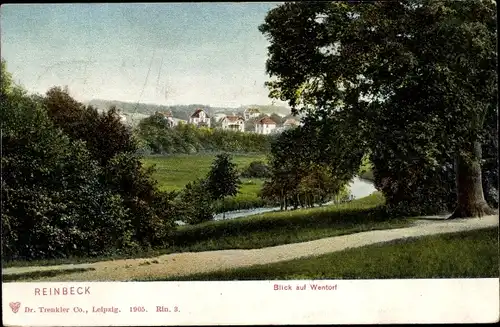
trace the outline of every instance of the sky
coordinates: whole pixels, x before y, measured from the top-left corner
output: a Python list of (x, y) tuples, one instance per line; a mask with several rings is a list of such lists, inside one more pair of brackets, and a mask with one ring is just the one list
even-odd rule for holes
[(0, 11), (1, 43), (1, 54), (14, 78), (30, 92), (44, 94), (50, 87), (68, 85), (70, 94), (80, 101), (99, 99), (162, 104), (166, 105), (197, 104), (226, 107), (255, 104), (267, 105), (273, 103), (263, 82), (269, 79), (265, 71), (268, 42), (257, 28), (263, 22), (268, 11), (277, 6), (276, 2), (256, 3), (184, 3), (124, 4), (19, 4), (2, 5)]

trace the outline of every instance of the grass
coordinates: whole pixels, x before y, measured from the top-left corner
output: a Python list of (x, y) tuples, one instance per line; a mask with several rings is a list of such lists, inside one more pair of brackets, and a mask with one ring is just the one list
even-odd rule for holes
[[(189, 182), (199, 178), (205, 177), (209, 171), (212, 163), (215, 158), (215, 154), (204, 154), (186, 155), (176, 155), (147, 157), (142, 160), (146, 167), (156, 165), (156, 172), (154, 176), (158, 182), (160, 189), (168, 191), (180, 190)], [(237, 155), (233, 155), (233, 161), (239, 169), (246, 167), (253, 161), (261, 160), (265, 161), (265, 155), (261, 154), (241, 154)], [(253, 179), (257, 184), (242, 185), (241, 194), (255, 194), (260, 188), (261, 181)]]
[(335, 206), (329, 206), (291, 211), (266, 213), (237, 219), (221, 221), (212, 221), (196, 225), (188, 225), (180, 227), (174, 232), (171, 238), (173, 243), (172, 247), (175, 252), (192, 252), (227, 249), (252, 249), (314, 240), (329, 237), (355, 233), (364, 231), (405, 227), (411, 222), (405, 219), (387, 219), (380, 205), (384, 202), (381, 194), (376, 193), (368, 197)]
[[(156, 165), (156, 172), (153, 177), (157, 180), (160, 190), (169, 191), (179, 191), (188, 183), (196, 179), (205, 177), (209, 171), (212, 163), (215, 158), (215, 154), (197, 154), (193, 155), (184, 154), (180, 155), (158, 156), (147, 157), (142, 160), (146, 167)], [(240, 193), (234, 197), (225, 199), (224, 209), (220, 202), (216, 203), (216, 213), (228, 211), (255, 208), (265, 206), (266, 202), (259, 198), (258, 194), (262, 187), (264, 180), (256, 178), (242, 178), (242, 184), (240, 188)], [(239, 169), (245, 168), (253, 161), (266, 161), (265, 154), (233, 154), (233, 161)]]
[(174, 252), (193, 252), (228, 249), (249, 249), (301, 242), (371, 230), (396, 228), (407, 226), (410, 222), (409, 220), (397, 219), (388, 220), (380, 207), (384, 200), (381, 194), (376, 193), (371, 196), (335, 206), (328, 206), (282, 212), (273, 212), (236, 219), (220, 221), (213, 221), (191, 226), (180, 226), (172, 232), (170, 239), (172, 245), (167, 248), (150, 250), (127, 254), (120, 254), (90, 258), (73, 258), (31, 261), (20, 261), (4, 262), (4, 267), (25, 266), (42, 266), (72, 263), (88, 263), (107, 260), (130, 258), (146, 258)]
[(367, 246), (304, 259), (299, 259), (272, 264), (178, 277), (166, 278), (155, 278), (154, 280), (216, 281), (233, 280), (277, 280), (300, 279), (394, 279), (417, 278), (494, 278), (499, 277), (498, 227), (472, 231), (423, 237)]
[(75, 268), (71, 269), (55, 270), (37, 271), (27, 272), (23, 273), (15, 274), (2, 275), (2, 282), (10, 282), (23, 280), (30, 279), (36, 279), (46, 277), (51, 277), (75, 273), (95, 270), (95, 268)]

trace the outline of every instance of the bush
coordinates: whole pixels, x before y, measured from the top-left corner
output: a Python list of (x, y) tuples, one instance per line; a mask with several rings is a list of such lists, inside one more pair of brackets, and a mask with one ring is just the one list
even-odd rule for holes
[(216, 201), (214, 204), (214, 213), (218, 214), (223, 212), (243, 210), (264, 207), (274, 204), (270, 202), (259, 198), (246, 198), (234, 197), (232, 198), (228, 198), (224, 200), (224, 204), (222, 201)]
[(249, 166), (244, 169), (241, 174), (241, 177), (248, 178), (266, 178), (270, 177), (270, 170), (268, 166), (264, 163), (261, 161), (254, 161), (249, 164)]
[(375, 187), (385, 195), (388, 212), (396, 216), (403, 216), (407, 215), (411, 216), (431, 214), (440, 214), (452, 211), (456, 202), (455, 183), (455, 174), (451, 163), (444, 162), (436, 168), (430, 166), (424, 163), (415, 162), (411, 164), (395, 160), (387, 160), (387, 156), (382, 160), (374, 155), (373, 157)]

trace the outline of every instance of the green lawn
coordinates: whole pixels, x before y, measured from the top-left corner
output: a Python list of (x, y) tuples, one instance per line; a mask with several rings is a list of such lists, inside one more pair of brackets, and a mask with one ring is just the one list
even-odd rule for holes
[(425, 237), (367, 246), (304, 259), (299, 259), (272, 264), (233, 269), (224, 271), (169, 278), (159, 278), (154, 280), (185, 280), (189, 281), (198, 280), (275, 280), (298, 279), (393, 279), (416, 278), (494, 278), (499, 277), (499, 269), (498, 228), (490, 228), (480, 230)]
[[(189, 155), (175, 155), (152, 157), (147, 157), (142, 160), (146, 167), (156, 164), (156, 172), (154, 176), (158, 182), (160, 189), (170, 191), (182, 189), (187, 183), (196, 179), (204, 177), (209, 171), (212, 163), (215, 158), (215, 154), (201, 154)], [(237, 165), (239, 169), (246, 167), (253, 161), (261, 160), (266, 161), (265, 155), (261, 154), (248, 155), (242, 154), (240, 155), (233, 155), (233, 162)], [(258, 184), (252, 185), (243, 185), (241, 190), (242, 194), (255, 194), (255, 191), (260, 189), (262, 181), (253, 179)]]
[[(190, 155), (185, 154), (181, 155), (173, 155), (157, 157), (147, 157), (142, 160), (146, 167), (156, 164), (156, 172), (153, 177), (158, 181), (159, 188), (166, 191), (181, 190), (187, 183), (196, 179), (205, 177), (209, 171), (212, 163), (215, 158), (215, 154), (200, 154)], [(239, 191), (240, 193), (234, 197), (227, 198), (224, 205), (225, 211), (262, 207), (266, 205), (265, 201), (258, 197), (258, 192), (261, 190), (264, 180), (256, 178), (242, 178), (242, 184)], [(265, 155), (261, 154), (238, 154), (233, 156), (233, 161), (239, 169), (245, 168), (253, 161), (266, 161)], [(221, 203), (219, 202), (215, 205), (216, 213), (224, 211)]]

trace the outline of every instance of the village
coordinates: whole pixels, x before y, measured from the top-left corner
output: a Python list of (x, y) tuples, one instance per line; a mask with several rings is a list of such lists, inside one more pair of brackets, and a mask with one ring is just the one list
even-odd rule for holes
[[(222, 112), (218, 112), (211, 116), (204, 109), (197, 109), (191, 114), (188, 121), (173, 117), (172, 111), (156, 111), (154, 115), (162, 117), (168, 121), (170, 128), (181, 124), (191, 124), (197, 127), (213, 128), (217, 128), (234, 131), (261, 134), (265, 135), (279, 133), (287, 129), (295, 127), (300, 125), (298, 118), (281, 116), (275, 113), (275, 116), (282, 118), (283, 122), (277, 122), (272, 119), (271, 115), (264, 114), (259, 110), (255, 108), (246, 108), (243, 112), (227, 114)], [(124, 120), (127, 118), (122, 116)]]

